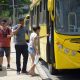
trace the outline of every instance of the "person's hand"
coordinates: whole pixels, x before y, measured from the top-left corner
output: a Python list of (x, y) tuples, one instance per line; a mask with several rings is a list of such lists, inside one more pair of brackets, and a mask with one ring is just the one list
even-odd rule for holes
[(46, 36), (50, 36), (50, 34), (46, 34)]
[(7, 38), (11, 38), (11, 35), (7, 35)]
[(18, 24), (19, 28), (23, 27), (21, 25), (21, 24)]
[(14, 34), (12, 33), (9, 35), (7, 35), (7, 38), (11, 38)]

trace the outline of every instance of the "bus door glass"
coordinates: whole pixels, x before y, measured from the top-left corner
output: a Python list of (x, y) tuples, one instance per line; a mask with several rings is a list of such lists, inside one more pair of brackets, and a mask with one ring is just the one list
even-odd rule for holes
[(53, 20), (52, 22), (50, 18), (49, 29), (49, 38), (50, 50), (50, 63), (54, 63), (55, 62), (54, 51), (54, 28), (53, 24), (54, 26)]

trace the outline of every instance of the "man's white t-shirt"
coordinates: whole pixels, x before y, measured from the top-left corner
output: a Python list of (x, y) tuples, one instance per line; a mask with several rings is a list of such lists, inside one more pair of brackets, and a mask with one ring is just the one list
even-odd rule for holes
[[(37, 41), (37, 34), (34, 32), (32, 32), (30, 36), (29, 47), (34, 47), (34, 45)], [(35, 39), (36, 37), (36, 41)]]

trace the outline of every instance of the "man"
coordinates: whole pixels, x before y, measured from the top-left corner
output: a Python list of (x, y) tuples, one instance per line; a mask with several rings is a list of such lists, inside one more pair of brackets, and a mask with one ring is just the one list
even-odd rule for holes
[(27, 73), (26, 69), (27, 65), (28, 55), (28, 45), (26, 43), (25, 36), (26, 30), (24, 26), (24, 18), (20, 18), (19, 21), (19, 25), (18, 23), (15, 27), (14, 25), (13, 34), (16, 36), (14, 37), (15, 39), (14, 38), (15, 42), (16, 56), (16, 62), (17, 70), (17, 74), (20, 74), (21, 68), (20, 57), (21, 59), (21, 53), (23, 56), (23, 62), (22, 73)]
[(11, 35), (10, 37), (11, 33), (11, 29), (8, 27), (7, 20), (5, 20), (5, 19), (1, 21), (0, 26), (0, 71), (2, 71), (2, 67), (3, 61), (4, 51), (7, 59), (7, 68), (10, 68), (10, 47)]

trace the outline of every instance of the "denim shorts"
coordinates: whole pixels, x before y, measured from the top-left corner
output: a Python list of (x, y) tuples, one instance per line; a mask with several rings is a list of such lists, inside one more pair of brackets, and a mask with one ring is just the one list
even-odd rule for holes
[(28, 51), (30, 54), (34, 54), (36, 52), (34, 48), (32, 47), (28, 47)]
[(3, 57), (4, 55), (5, 52), (5, 56), (8, 57), (10, 56), (10, 47), (2, 47), (4, 48), (0, 48), (0, 57)]

